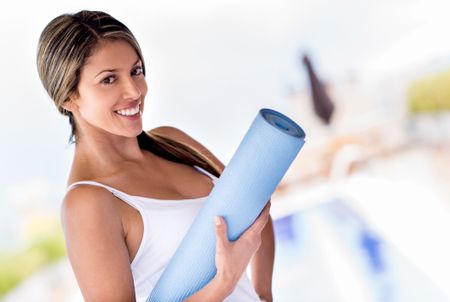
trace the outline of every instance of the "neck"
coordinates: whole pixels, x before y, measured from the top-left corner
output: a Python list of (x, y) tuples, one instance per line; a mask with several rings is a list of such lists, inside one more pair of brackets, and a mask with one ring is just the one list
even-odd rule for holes
[(76, 143), (74, 158), (74, 162), (77, 166), (81, 167), (81, 171), (93, 174), (97, 177), (103, 177), (119, 173), (131, 165), (141, 166), (145, 160), (148, 164), (148, 158), (154, 159), (149, 152), (140, 149), (138, 142), (137, 137), (127, 137), (106, 133), (91, 135), (80, 135)]

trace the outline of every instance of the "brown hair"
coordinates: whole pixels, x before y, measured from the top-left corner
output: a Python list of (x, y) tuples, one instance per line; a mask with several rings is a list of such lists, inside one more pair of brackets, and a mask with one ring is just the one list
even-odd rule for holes
[[(128, 42), (135, 50), (142, 63), (144, 76), (145, 74), (145, 65), (140, 47), (136, 39), (129, 29), (122, 23), (108, 14), (100, 11), (92, 11), (84, 10), (74, 14), (63, 14), (53, 19), (44, 29), (39, 38), (37, 54), (37, 67), (40, 79), (47, 92), (54, 102), (60, 113), (68, 116), (71, 127), (71, 135), (68, 143), (74, 143), (77, 133), (76, 123), (71, 112), (64, 109), (62, 105), (69, 100), (70, 96), (77, 94), (77, 87), (79, 82), (81, 69), (85, 63), (86, 59), (90, 56), (101, 41), (122, 40)], [(172, 161), (184, 163), (191, 165), (197, 165), (219, 177), (221, 170), (212, 160), (192, 147), (166, 137), (150, 132), (143, 132), (137, 137), (140, 147)]]

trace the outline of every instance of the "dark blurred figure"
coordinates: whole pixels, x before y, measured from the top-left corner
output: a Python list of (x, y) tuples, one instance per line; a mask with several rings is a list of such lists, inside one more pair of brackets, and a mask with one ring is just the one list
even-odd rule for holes
[(334, 110), (334, 106), (323, 85), (318, 78), (307, 55), (303, 55), (303, 62), (306, 66), (311, 86), (311, 94), (315, 112), (320, 119), (327, 124), (329, 124)]

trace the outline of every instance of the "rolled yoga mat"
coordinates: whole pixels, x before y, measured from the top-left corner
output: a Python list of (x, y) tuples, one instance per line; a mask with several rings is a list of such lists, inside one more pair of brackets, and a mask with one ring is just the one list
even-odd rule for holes
[(269, 109), (261, 109), (254, 120), (235, 153), (221, 175), (163, 273), (148, 298), (146, 302), (181, 301), (190, 296), (205, 286), (216, 275), (215, 258), (215, 241), (214, 216), (219, 215), (225, 218), (228, 228), (228, 238), (233, 241), (237, 239), (254, 221), (266, 204), (300, 150), (304, 143), (305, 134), (301, 127), (293, 121), (279, 112)]

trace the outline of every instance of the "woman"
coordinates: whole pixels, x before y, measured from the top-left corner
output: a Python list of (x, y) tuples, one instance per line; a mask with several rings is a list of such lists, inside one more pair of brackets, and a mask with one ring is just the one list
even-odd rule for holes
[[(70, 141), (75, 142), (75, 151), (66, 193), (61, 209), (61, 214), (68, 255), (85, 301), (145, 301), (223, 169), (223, 164), (202, 145), (180, 130), (172, 127), (159, 127), (147, 132), (142, 130), (142, 118), (147, 90), (144, 60), (136, 39), (125, 25), (104, 12), (82, 11), (75, 14), (65, 14), (57, 17), (48, 24), (41, 34), (38, 47), (37, 64), (41, 81), (60, 112), (68, 116), (72, 129)], [(215, 224), (211, 223), (216, 232), (216, 263), (217, 273), (211, 281), (186, 301), (272, 301), (271, 285), (274, 251), (273, 228), (269, 213), (270, 201), (261, 214), (237, 241), (229, 242), (226, 233), (226, 221), (221, 217), (216, 217)], [(251, 283), (244, 271), (250, 262), (252, 270)]]

